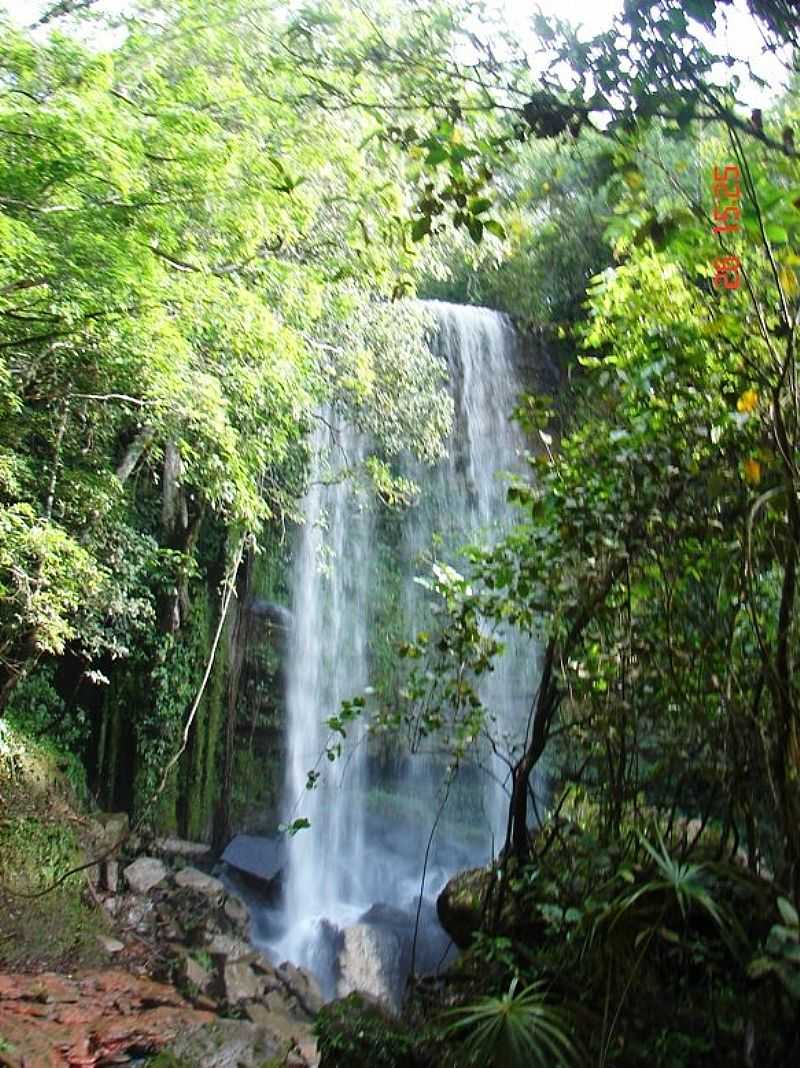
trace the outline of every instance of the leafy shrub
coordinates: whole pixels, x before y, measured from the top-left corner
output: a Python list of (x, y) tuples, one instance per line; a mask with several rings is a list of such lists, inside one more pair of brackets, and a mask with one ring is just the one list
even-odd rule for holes
[(361, 994), (354, 993), (323, 1007), (316, 1019), (314, 1028), (321, 1057), (320, 1068), (414, 1068), (413, 1041), (410, 1035), (378, 1004), (368, 1000)]
[(85, 799), (88, 793), (82, 759), (89, 732), (85, 710), (76, 707), (67, 711), (54, 685), (55, 667), (50, 664), (41, 664), (15, 687), (7, 711), (8, 722), (21, 735), (37, 744), (39, 748), (53, 755), (78, 797)]
[(755, 978), (771, 973), (777, 976), (786, 990), (793, 999), (800, 1001), (800, 918), (797, 911), (789, 900), (779, 896), (777, 903), (781, 918), (781, 923), (772, 926), (765, 947), (765, 953), (753, 960), (748, 967), (748, 974)]

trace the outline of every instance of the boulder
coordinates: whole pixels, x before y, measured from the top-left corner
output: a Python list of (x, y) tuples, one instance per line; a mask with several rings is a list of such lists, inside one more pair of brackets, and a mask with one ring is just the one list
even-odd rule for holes
[(251, 964), (252, 968), (263, 978), (265, 994), (273, 991), (277, 991), (281, 992), (285, 990), (285, 985), (279, 976), (278, 971), (264, 955), (259, 953)]
[(471, 945), (473, 935), (480, 929), (483, 916), (483, 905), (489, 877), (487, 868), (478, 868), (460, 872), (449, 880), (437, 900), (437, 912), (441, 925), (459, 948), (466, 949)]
[(267, 1010), (273, 1013), (281, 1013), (285, 1015), (290, 1015), (297, 1009), (298, 1005), (297, 1001), (285, 988), (281, 987), (270, 991), (265, 995), (263, 1003)]
[[(465, 949), (469, 947), (475, 934), (484, 923), (488, 896), (497, 885), (497, 866), (488, 866), (460, 872), (449, 881), (437, 900), (437, 913), (441, 924), (459, 948)], [(532, 908), (525, 895), (509, 893), (503, 897), (499, 915), (492, 914), (495, 933), (518, 941), (523, 944), (537, 944), (547, 929), (547, 922), (538, 909)]]
[(314, 1017), (325, 1002), (318, 982), (312, 973), (287, 961), (281, 964), (276, 970), (276, 974), (288, 992), (295, 997), (301, 1009), (310, 1016)]
[(160, 859), (145, 856), (139, 858), (124, 869), (123, 875), (128, 886), (132, 892), (144, 895), (164, 881), (168, 873), (166, 866)]
[(217, 1019), (213, 1023), (187, 1029), (166, 1050), (176, 1059), (171, 1063), (191, 1065), (195, 1068), (264, 1068), (264, 1064), (280, 1064), (286, 1048), (266, 1029), (248, 1021), (231, 1019)]
[(221, 901), (225, 888), (222, 882), (214, 877), (206, 874), (193, 867), (185, 867), (175, 874), (174, 880), (176, 885), (182, 889), (187, 889), (205, 895), (214, 901)]
[(221, 976), (223, 996), (228, 1005), (233, 1006), (249, 1001), (254, 1001), (260, 999), (263, 993), (263, 979), (244, 961), (237, 962), (226, 962), (223, 967)]
[(263, 1025), (285, 1049), (298, 1045), (302, 1048), (309, 1045), (313, 1049), (315, 1045), (310, 1023), (296, 1018), (284, 1012), (268, 1010), (268, 1016), (262, 1018), (266, 1021)]
[(141, 935), (152, 937), (156, 918), (154, 903), (147, 897), (137, 894), (118, 895), (115, 899), (117, 903), (115, 917), (123, 926), (131, 929)]
[(114, 938), (103, 935), (98, 935), (97, 939), (101, 946), (102, 946), (106, 953), (113, 955), (124, 951), (125, 947), (124, 943)]
[(316, 1065), (318, 1061), (316, 1050), (316, 1041), (309, 1023), (297, 1020), (284, 1011), (271, 1009), (264, 1004), (252, 1003), (245, 1006), (245, 1013), (250, 1020), (272, 1035), (284, 1048), (294, 1050), (288, 1056), (286, 1062), (287, 1068), (299, 1068), (304, 1065)]
[(251, 886), (256, 888), (269, 897), (273, 897), (279, 889), (281, 873), (286, 861), (286, 843), (284, 837), (268, 838), (251, 835), (240, 834), (234, 837), (228, 845), (222, 855), (222, 860), (232, 868)]
[(231, 962), (242, 962), (252, 963), (257, 959), (258, 954), (251, 944), (241, 939), (223, 934), (215, 934), (206, 941), (205, 949), (213, 957), (221, 957)]
[(181, 969), (182, 979), (188, 984), (202, 994), (206, 994), (210, 991), (212, 984), (212, 974), (192, 956), (186, 955), (183, 959)]
[(228, 893), (224, 905), (224, 912), (235, 928), (245, 932), (249, 923), (249, 910), (246, 904), (238, 896)]
[(341, 998), (354, 991), (366, 992), (397, 1013), (400, 1009), (403, 981), (401, 966), (402, 951), (400, 941), (391, 930), (360, 923), (346, 928), (344, 932), (344, 943), (338, 959), (339, 977), (337, 984), (337, 993)]
[(266, 1004), (256, 1001), (254, 1002), (248, 1002), (245, 1006), (244, 1011), (247, 1018), (253, 1023), (266, 1028), (269, 1024), (273, 1014)]
[(205, 843), (184, 840), (174, 836), (167, 836), (156, 840), (157, 851), (164, 856), (171, 858), (178, 858), (196, 863), (208, 862), (212, 856), (212, 847)]

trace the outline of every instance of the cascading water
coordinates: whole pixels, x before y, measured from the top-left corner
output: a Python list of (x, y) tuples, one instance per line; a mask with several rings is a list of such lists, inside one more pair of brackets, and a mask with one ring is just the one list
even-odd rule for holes
[[(312, 831), (290, 838), (285, 891), (286, 939), (282, 948), (287, 958), (324, 973), (317, 927), (322, 919), (340, 923), (353, 911), (347, 905), (358, 901), (359, 874), (365, 863), (363, 821), (357, 818), (365, 771), (361, 739), (333, 767), (318, 767), (331, 739), (325, 720), (338, 711), (343, 700), (361, 693), (367, 685), (368, 568), (362, 566), (373, 548), (373, 514), (348, 480), (325, 477), (332, 467), (349, 467), (363, 456), (363, 443), (357, 432), (347, 426), (334, 431), (326, 418), (312, 438), (312, 480), (304, 502), (304, 521), (296, 550), (293, 579), (293, 611), (295, 622), (289, 652), (287, 695), (289, 730), (285, 802), (289, 818), (309, 819)], [(317, 787), (307, 791), (308, 771), (320, 774)]]
[[(517, 334), (506, 316), (488, 309), (430, 301), (426, 304), (435, 314), (439, 328), (434, 344), (447, 365), (456, 407), (455, 429), (446, 459), (431, 472), (417, 466), (412, 476), (424, 487), (424, 500), (405, 525), (404, 538), (412, 567), (437, 535), (443, 546), (437, 553), (453, 559), (459, 548), (468, 542), (492, 543), (510, 522), (504, 474), (523, 472), (524, 437), (511, 418), (521, 387), (517, 366)], [(504, 839), (508, 805), (508, 766), (502, 757), (511, 757), (532, 696), (537, 664), (530, 645), (513, 632), (495, 636), (505, 641), (506, 651), (478, 689), (487, 713), (487, 733), (496, 751), (487, 756), (484, 746), (482, 765), (485, 778), (481, 791), (487, 837), (492, 853)], [(407, 583), (411, 625), (423, 611), (416, 584)]]
[[(369, 684), (372, 567), (380, 548), (374, 516), (349, 479), (324, 484), (322, 455), (341, 453), (348, 467), (363, 456), (367, 445), (355, 431), (342, 428), (333, 437), (326, 418), (315, 435), (312, 482), (304, 504), (305, 521), (297, 542), (293, 580), (294, 633), (290, 645), (287, 686), (288, 752), (284, 807), (287, 822), (304, 817), (312, 825), (290, 839), (280, 928), (270, 950), (318, 973), (328, 994), (335, 993), (343, 935), (376, 904), (389, 908), (396, 927), (415, 912), (424, 857), (443, 771), (441, 754), (406, 760), (376, 783), (364, 732), (355, 729), (339, 759), (331, 766), (323, 755), (330, 738), (325, 720), (338, 712), (341, 702), (362, 693)], [(436, 535), (441, 546), (436, 555), (454, 560), (457, 548), (470, 540), (492, 540), (507, 522), (506, 485), (497, 473), (521, 469), (524, 442), (510, 415), (521, 387), (516, 367), (516, 337), (506, 317), (486, 309), (428, 302), (439, 328), (433, 346), (447, 366), (457, 416), (447, 458), (433, 469), (409, 462), (405, 473), (423, 487), (419, 502), (405, 514), (398, 564), (403, 575), (405, 631), (412, 636), (424, 618), (424, 602), (412, 580), (420, 568), (420, 557)], [(506, 766), (484, 746), (483, 767), (470, 776), (470, 839), (441, 841), (429, 860), (427, 888), (436, 892), (457, 866), (485, 861), (503, 838), (507, 811)], [(533, 691), (536, 662), (528, 644), (507, 635), (506, 654), (481, 687), (495, 749), (509, 751), (509, 738), (524, 721)], [(412, 815), (392, 820), (368, 805), (368, 790), (417, 804)], [(306, 791), (309, 770), (321, 772), (316, 788)], [(402, 971), (401, 953), (393, 964)]]

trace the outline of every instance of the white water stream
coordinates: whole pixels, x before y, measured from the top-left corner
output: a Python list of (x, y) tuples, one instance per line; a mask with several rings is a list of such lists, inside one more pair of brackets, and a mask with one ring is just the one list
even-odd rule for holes
[[(309, 819), (311, 827), (290, 838), (280, 933), (272, 952), (317, 971), (331, 994), (335, 984), (335, 932), (354, 924), (376, 902), (413, 912), (443, 769), (433, 756), (404, 760), (382, 781), (371, 768), (364, 726), (350, 730), (341, 758), (332, 763), (320, 756), (332, 739), (324, 720), (338, 712), (341, 701), (363, 693), (369, 682), (372, 565), (379, 548), (374, 513), (349, 480), (326, 485), (326, 470), (352, 466), (363, 455), (367, 444), (354, 430), (338, 427), (333, 438), (327, 420), (320, 423), (313, 443), (315, 458), (295, 555), (292, 613), (295, 620), (288, 661), (288, 758), (284, 799), (285, 820)], [(510, 521), (505, 482), (498, 473), (522, 469), (523, 438), (510, 416), (521, 388), (516, 369), (514, 331), (506, 317), (486, 309), (429, 302), (439, 327), (433, 346), (447, 366), (457, 416), (446, 459), (432, 470), (410, 462), (405, 473), (424, 487), (420, 502), (405, 513), (401, 538), (402, 604), (409, 637), (423, 624), (424, 597), (413, 579), (435, 533), (442, 539), (437, 554), (463, 569), (454, 552), (470, 539), (492, 540)], [(503, 842), (507, 814), (506, 767), (485, 749), (467, 784), (472, 832), (463, 842), (445, 841), (432, 853), (425, 894), (436, 894), (456, 866), (484, 862)], [(491, 716), (491, 734), (502, 750), (524, 720), (532, 696), (536, 665), (530, 645), (510, 637), (506, 655), (482, 685), (481, 695)], [(412, 814), (396, 820), (367, 803), (370, 790), (395, 799)], [(322, 774), (315, 789), (305, 790), (310, 768)]]

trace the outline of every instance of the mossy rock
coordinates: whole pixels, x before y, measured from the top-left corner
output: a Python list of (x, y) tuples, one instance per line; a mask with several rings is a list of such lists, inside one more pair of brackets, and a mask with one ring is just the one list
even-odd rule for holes
[(485, 899), (492, 873), (489, 868), (477, 868), (460, 872), (450, 879), (437, 899), (437, 913), (441, 924), (459, 948), (465, 949), (470, 946), (474, 934), (480, 929), (483, 917)]
[(314, 1028), (321, 1057), (319, 1068), (418, 1068), (419, 1063), (414, 1054), (414, 1041), (410, 1032), (378, 1003), (359, 993), (352, 993), (323, 1007), (316, 1019)]
[[(460, 949), (465, 950), (471, 947), (474, 935), (491, 923), (495, 934), (513, 938), (527, 944), (536, 944), (545, 932), (546, 926), (541, 916), (531, 908), (528, 900), (510, 891), (508, 886), (502, 894), (498, 916), (495, 895), (500, 893), (499, 867), (497, 863), (484, 867), (458, 872), (446, 885), (437, 900), (437, 913), (441, 925)], [(511, 858), (507, 863), (507, 877), (513, 880), (518, 864)]]

